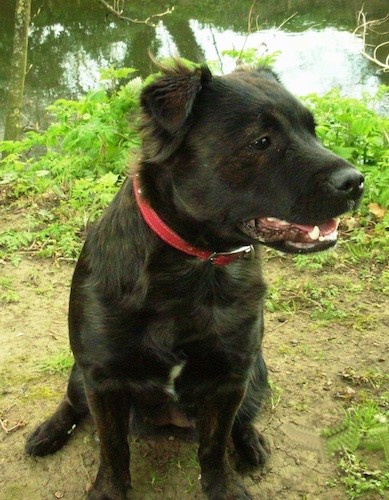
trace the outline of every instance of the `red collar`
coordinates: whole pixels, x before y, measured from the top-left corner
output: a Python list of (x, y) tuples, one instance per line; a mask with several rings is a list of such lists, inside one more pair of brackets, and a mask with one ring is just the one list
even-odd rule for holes
[(139, 186), (138, 175), (135, 175), (133, 181), (134, 192), (138, 207), (145, 221), (152, 230), (166, 243), (180, 251), (189, 255), (194, 256), (200, 259), (209, 261), (213, 264), (220, 265), (226, 265), (231, 263), (239, 258), (253, 254), (254, 250), (253, 246), (244, 246), (228, 252), (213, 252), (193, 247), (174, 232), (164, 223), (153, 209), (145, 200), (141, 198), (142, 191)]

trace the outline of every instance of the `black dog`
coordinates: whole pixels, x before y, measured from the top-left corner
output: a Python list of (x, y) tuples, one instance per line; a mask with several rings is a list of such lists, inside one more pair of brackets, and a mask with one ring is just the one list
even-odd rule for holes
[(66, 396), (52, 417), (38, 427), (28, 439), (27, 452), (32, 455), (46, 455), (59, 449), (66, 442), (73, 427), (90, 411), (95, 419), (101, 444), (101, 461), (96, 480), (88, 495), (88, 499), (125, 499), (130, 489), (128, 433), (129, 415), (136, 411), (159, 423), (184, 425), (195, 421), (199, 438), (199, 456), (202, 486), (209, 499), (246, 499), (251, 497), (229, 463), (225, 449), (230, 436), (241, 460), (251, 466), (263, 466), (269, 452), (265, 440), (252, 426), (268, 384), (261, 350), (264, 284), (261, 276), (259, 242), (287, 252), (313, 252), (335, 245), (338, 215), (356, 207), (363, 190), (363, 176), (348, 163), (322, 147), (315, 135), (315, 122), (310, 112), (281, 85), (275, 75), (267, 69), (238, 70), (227, 76), (212, 76), (207, 68), (189, 70), (178, 63), (144, 89), (140, 98), (143, 112), (143, 156), (136, 175), (129, 177), (107, 210), (89, 233), (73, 276), (69, 316), (70, 339), (75, 358)]

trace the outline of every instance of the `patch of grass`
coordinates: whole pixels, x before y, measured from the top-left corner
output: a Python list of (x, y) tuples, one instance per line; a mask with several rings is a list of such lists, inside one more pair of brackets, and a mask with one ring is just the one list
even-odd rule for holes
[(9, 370), (9, 368), (5, 369), (0, 369), (0, 381), (1, 379), (0, 396), (6, 394), (15, 390), (19, 391), (24, 386), (32, 382), (40, 381), (40, 375), (31, 371), (27, 370), (24, 371), (16, 369), (18, 365), (18, 361), (17, 357), (12, 357), (12, 371)]
[(340, 480), (346, 487), (349, 498), (359, 498), (368, 493), (375, 493), (383, 496), (389, 488), (389, 475), (387, 468), (389, 461), (389, 414), (379, 406), (377, 402), (367, 399), (363, 404), (348, 409), (342, 422), (323, 431), (328, 450), (332, 453), (338, 453), (340, 457), (338, 464), (341, 474)]
[(385, 383), (389, 383), (389, 373), (382, 373), (381, 371), (372, 368), (361, 372), (358, 371), (352, 367), (347, 367), (342, 370), (341, 374), (342, 378), (346, 380), (356, 386), (369, 385), (375, 389), (381, 388)]
[(33, 236), (31, 232), (24, 230), (16, 229), (14, 230), (9, 230), (3, 231), (0, 235), (0, 257), (16, 251), (29, 246), (33, 240)]
[(193, 478), (188, 476), (187, 479), (188, 483), (188, 487), (185, 489), (185, 493), (192, 493), (196, 486), (197, 480), (196, 482), (196, 478)]
[(191, 493), (195, 489), (199, 472), (199, 464), (197, 454), (197, 447), (188, 447), (190, 448), (180, 451), (183, 452), (182, 456), (174, 457), (169, 460), (169, 465), (172, 465), (176, 470), (177, 468), (179, 474), (185, 478), (187, 486), (185, 488), (185, 493)]
[(0, 277), (0, 287), (3, 289), (10, 289), (13, 287), (12, 280), (10, 277), (4, 276), (2, 277)]
[(321, 299), (318, 303), (318, 308), (310, 313), (310, 317), (311, 319), (326, 323), (327, 322), (337, 321), (341, 321), (346, 320), (349, 316), (349, 312), (341, 309), (337, 303), (328, 299)]
[[(378, 274), (373, 275), (370, 270), (362, 282), (357, 275), (359, 269), (349, 269), (343, 273), (335, 274), (331, 272), (322, 273), (316, 279), (316, 272), (308, 271), (303, 273), (291, 272), (287, 276), (283, 275), (270, 280), (266, 300), (266, 310), (275, 313), (282, 313), (286, 315), (292, 315), (303, 312), (307, 313), (312, 321), (314, 321), (317, 327), (331, 323), (340, 323), (351, 328), (356, 331), (365, 331), (377, 327), (377, 311), (372, 309), (368, 303), (360, 298), (366, 290), (376, 290), (378, 282), (383, 283), (383, 277)], [(289, 266), (290, 262), (286, 261), (285, 266)], [(312, 323), (311, 328), (316, 328)]]
[(336, 250), (332, 249), (333, 250), (324, 251), (319, 253), (315, 253), (307, 255), (297, 255), (293, 257), (294, 262), (297, 269), (308, 270), (315, 271), (323, 269), (323, 267), (334, 267), (337, 261), (338, 256)]
[(150, 482), (152, 486), (159, 486), (163, 484), (166, 482), (166, 478), (163, 478), (158, 475), (154, 470), (151, 474), (151, 478)]
[(351, 291), (356, 294), (360, 293), (363, 290), (358, 286), (346, 281), (341, 285), (335, 282), (329, 283), (325, 280), (319, 283), (309, 280), (286, 280), (282, 277), (272, 283), (268, 290), (267, 297), (267, 309), (271, 312), (281, 312), (289, 314), (293, 314), (300, 310), (306, 310), (309, 312), (311, 319), (326, 322), (337, 320), (341, 321), (346, 319), (350, 313), (343, 310), (338, 299), (346, 291)]
[(12, 281), (10, 278), (6, 277), (1, 277), (0, 280), (0, 302), (6, 303), (8, 304), (12, 303), (16, 303), (20, 301), (20, 297), (18, 293), (14, 290), (13, 286)]
[(54, 400), (58, 399), (58, 391), (54, 388), (42, 385), (37, 386), (33, 388), (27, 392), (25, 398), (28, 400), (42, 400), (46, 399), (50, 400)]
[(25, 486), (21, 485), (9, 484), (5, 484), (2, 490), (2, 496), (3, 500), (14, 500), (17, 498), (23, 498), (25, 495)]
[(377, 494), (384, 498), (389, 489), (389, 472), (379, 469), (373, 469), (367, 465), (365, 461), (354, 454), (347, 451), (342, 451), (339, 463), (339, 468), (342, 474), (339, 481), (345, 485), (349, 499), (366, 498), (372, 498), (370, 494)]
[(270, 392), (270, 398), (271, 410), (274, 411), (278, 406), (281, 400), (282, 394), (282, 388), (276, 384), (276, 383), (271, 380), (269, 380)]
[(266, 310), (270, 312), (282, 312), (290, 314), (294, 314), (296, 311), (296, 305), (292, 297), (287, 295), (287, 290), (283, 289), (278, 286), (278, 280), (272, 283), (267, 292), (266, 299)]
[(66, 350), (55, 354), (43, 361), (38, 364), (38, 370), (42, 372), (57, 373), (67, 376), (70, 370), (73, 365), (74, 361), (73, 357), (70, 351)]

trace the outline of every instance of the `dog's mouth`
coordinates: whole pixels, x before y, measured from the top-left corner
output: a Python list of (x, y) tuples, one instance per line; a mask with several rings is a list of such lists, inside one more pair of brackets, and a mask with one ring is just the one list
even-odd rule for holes
[(326, 222), (315, 225), (308, 225), (291, 223), (286, 221), (271, 217), (266, 217), (262, 218), (255, 218), (242, 222), (240, 229), (247, 235), (257, 241), (285, 252), (300, 253), (306, 253), (324, 250), (335, 245), (337, 238), (337, 230), (339, 223), (339, 218), (331, 219)]

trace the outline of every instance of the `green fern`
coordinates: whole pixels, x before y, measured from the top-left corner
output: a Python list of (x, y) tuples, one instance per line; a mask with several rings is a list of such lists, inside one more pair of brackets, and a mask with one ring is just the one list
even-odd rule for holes
[(388, 425), (383, 424), (373, 429), (368, 433), (363, 441), (363, 446), (368, 449), (374, 450), (381, 449), (383, 450), (386, 462), (389, 462), (389, 432)]
[(328, 434), (324, 436), (327, 438), (327, 448), (330, 453), (333, 453), (340, 450), (345, 449), (353, 452), (357, 449), (360, 443), (361, 439), (361, 435), (360, 430), (354, 422), (349, 421), (345, 420), (345, 421), (329, 430)]
[(345, 450), (353, 452), (359, 448), (363, 448), (371, 450), (382, 450), (386, 461), (389, 462), (389, 429), (387, 416), (383, 415), (375, 404), (373, 404), (350, 409), (341, 423), (323, 430), (322, 435), (325, 439), (327, 448), (330, 453)]

